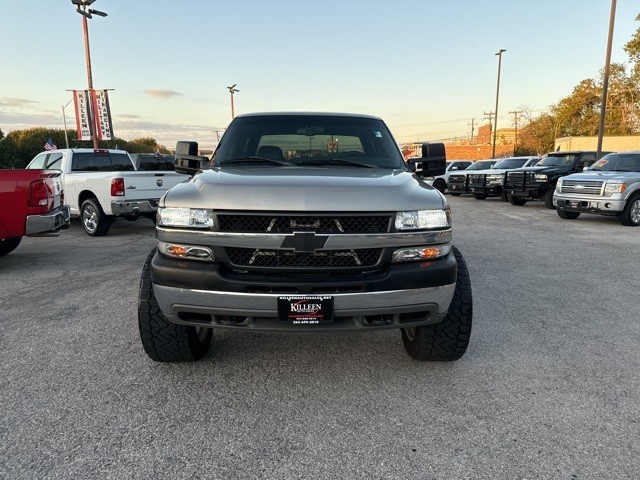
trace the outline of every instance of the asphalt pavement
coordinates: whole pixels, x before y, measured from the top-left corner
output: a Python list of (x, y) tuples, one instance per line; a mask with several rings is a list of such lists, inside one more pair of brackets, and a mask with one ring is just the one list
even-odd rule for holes
[(454, 241), (468, 261), (474, 296), (474, 322), (470, 345), (465, 357), (454, 363), (420, 363), (405, 355), (399, 331), (338, 334), (269, 334), (215, 332), (211, 353), (199, 363), (159, 365), (144, 355), (137, 328), (137, 292), (142, 264), (155, 243), (153, 225), (149, 220), (115, 222), (108, 237), (88, 238), (76, 220), (59, 238), (28, 238), (12, 253), (0, 259), (0, 479), (173, 478), (468, 479), (577, 479), (638, 478), (640, 467), (640, 278), (639, 274), (640, 228), (623, 227), (615, 218), (582, 215), (577, 221), (562, 220), (537, 201), (518, 208), (498, 199), (449, 198), (454, 218)]

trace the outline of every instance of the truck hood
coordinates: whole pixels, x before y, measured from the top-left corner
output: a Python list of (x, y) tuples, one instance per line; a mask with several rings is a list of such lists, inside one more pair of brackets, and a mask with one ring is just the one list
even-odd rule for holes
[(611, 183), (622, 182), (628, 182), (629, 180), (636, 181), (640, 181), (640, 172), (627, 172), (605, 171), (586, 171), (569, 175), (563, 178), (566, 179), (580, 181), (606, 181)]
[(573, 166), (569, 165), (567, 166), (538, 166), (528, 167), (511, 170), (508, 171), (513, 172), (533, 172), (537, 173), (546, 174), (565, 173), (573, 170)]
[(443, 208), (447, 203), (443, 195), (410, 172), (384, 169), (289, 167), (252, 167), (234, 168), (227, 167), (223, 169), (215, 168), (197, 174), (191, 181), (179, 184), (168, 191), (160, 206), (199, 208), (223, 210), (282, 211), (394, 211)]

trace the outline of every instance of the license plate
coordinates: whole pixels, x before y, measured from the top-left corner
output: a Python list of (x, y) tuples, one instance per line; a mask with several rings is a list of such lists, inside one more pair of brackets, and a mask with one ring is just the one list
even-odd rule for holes
[(333, 317), (333, 297), (327, 296), (284, 296), (278, 298), (278, 316), (280, 321), (288, 322), (297, 325), (309, 325), (323, 323), (332, 321)]

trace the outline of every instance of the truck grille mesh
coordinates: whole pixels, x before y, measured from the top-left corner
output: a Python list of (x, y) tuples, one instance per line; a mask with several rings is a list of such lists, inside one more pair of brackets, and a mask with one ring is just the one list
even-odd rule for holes
[(474, 175), (470, 175), (469, 185), (472, 186), (484, 186), (484, 181), (485, 175), (483, 174), (472, 174)]
[(330, 234), (385, 233), (389, 231), (392, 217), (388, 215), (368, 216), (359, 216), (313, 215), (309, 216), (297, 215), (269, 215), (218, 214), (217, 218), (220, 231), (227, 232), (256, 233), (291, 233), (297, 231), (313, 231), (317, 233)]
[(569, 180), (565, 179), (562, 184), (561, 191), (563, 193), (576, 193), (592, 195), (601, 195), (602, 193), (603, 181), (579, 181)]
[(363, 249), (318, 251), (311, 253), (300, 253), (287, 250), (261, 249), (256, 249), (229, 247), (226, 251), (231, 264), (236, 267), (249, 267), (299, 269), (344, 268), (355, 268), (372, 267), (379, 263), (383, 249)]
[(507, 185), (512, 186), (522, 186), (525, 173), (523, 172), (509, 172), (507, 175)]

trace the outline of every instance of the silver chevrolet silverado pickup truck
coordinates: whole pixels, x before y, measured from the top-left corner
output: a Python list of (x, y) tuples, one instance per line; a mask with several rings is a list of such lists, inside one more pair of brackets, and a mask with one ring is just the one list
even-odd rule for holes
[(621, 223), (626, 226), (640, 226), (640, 150), (607, 154), (588, 169), (580, 173), (572, 174), (559, 179), (552, 199), (559, 216), (564, 219), (576, 219), (582, 213), (590, 213), (615, 216), (619, 217)]
[[(424, 144), (422, 157), (406, 164), (386, 124), (380, 118), (363, 115), (327, 113), (265, 113), (238, 116), (231, 122), (210, 161), (210, 166), (168, 191), (160, 201), (157, 219), (157, 248), (150, 253), (143, 268), (140, 287), (138, 315), (141, 340), (146, 353), (155, 361), (191, 361), (201, 359), (209, 350), (213, 329), (286, 332), (358, 331), (400, 328), (405, 348), (410, 357), (421, 360), (455, 360), (465, 354), (472, 326), (472, 297), (470, 280), (464, 258), (452, 244), (450, 208), (444, 196), (416, 174), (416, 162), (422, 163), (421, 176), (441, 175), (445, 167), (444, 144)], [(175, 162), (180, 162), (181, 145), (179, 141)]]

